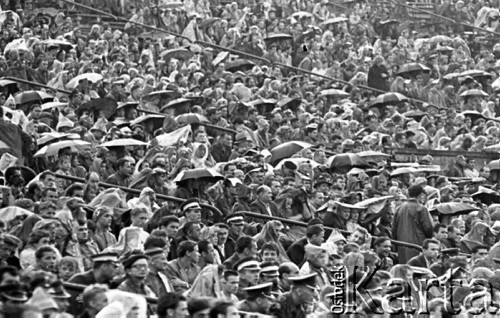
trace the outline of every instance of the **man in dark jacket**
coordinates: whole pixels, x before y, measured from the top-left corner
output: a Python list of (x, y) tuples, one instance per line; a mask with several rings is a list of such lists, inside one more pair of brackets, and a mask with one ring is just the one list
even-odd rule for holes
[(229, 157), (231, 156), (232, 150), (232, 135), (229, 133), (225, 132), (219, 136), (218, 142), (213, 145), (211, 151), (212, 156), (216, 162), (225, 162), (229, 161)]
[(312, 244), (320, 247), (323, 242), (324, 234), (324, 229), (322, 225), (316, 224), (307, 228), (306, 237), (299, 240), (291, 245), (287, 251), (287, 254), (290, 260), (298, 266), (300, 267), (304, 260), (305, 250), (305, 246), (308, 244)]
[(389, 88), (387, 80), (389, 76), (388, 71), (384, 65), (384, 58), (381, 56), (375, 56), (372, 67), (369, 69), (367, 82), (368, 86), (376, 89), (388, 92)]
[(426, 239), (423, 243), (423, 250), (421, 254), (410, 259), (407, 264), (411, 266), (418, 267), (429, 268), (434, 262), (437, 258), (439, 252), (440, 246), (440, 242), (434, 239)]
[[(411, 185), (408, 189), (409, 200), (400, 206), (396, 212), (393, 225), (393, 239), (421, 246), (426, 238), (432, 238), (433, 232), (433, 223), (432, 218), (426, 207), (419, 202), (421, 199), (425, 200), (425, 194), (423, 188), (419, 185)], [(404, 264), (410, 259), (418, 255), (418, 250), (406, 247), (398, 246), (399, 263)]]

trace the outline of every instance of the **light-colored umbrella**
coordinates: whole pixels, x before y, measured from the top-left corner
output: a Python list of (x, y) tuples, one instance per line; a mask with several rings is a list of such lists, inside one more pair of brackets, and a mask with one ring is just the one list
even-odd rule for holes
[(41, 138), (37, 139), (37, 145), (43, 145), (52, 141), (58, 140), (61, 139), (78, 139), (81, 137), (77, 134), (67, 133), (51, 132), (49, 133), (44, 133)]
[(67, 89), (73, 89), (77, 87), (80, 81), (85, 80), (87, 80), (92, 83), (96, 83), (102, 80), (103, 78), (104, 77), (100, 74), (94, 73), (85, 73), (76, 76), (67, 83), (66, 86)]
[(299, 166), (302, 164), (309, 164), (311, 165), (313, 169), (321, 165), (317, 162), (313, 160), (305, 158), (288, 158), (282, 160), (276, 165), (274, 169), (277, 170), (281, 170), (285, 162), (289, 161), (292, 162), (298, 166)]
[(485, 92), (479, 89), (469, 89), (471, 90), (467, 90), (460, 94), (460, 97), (488, 97), (489, 95)]
[(123, 139), (118, 139), (106, 142), (98, 146), (103, 147), (108, 147), (106, 148), (113, 147), (117, 147), (136, 146), (145, 146), (149, 145), (145, 142), (130, 138), (121, 138)]
[(88, 142), (80, 140), (64, 140), (62, 141), (56, 142), (43, 147), (33, 156), (36, 157), (41, 157), (46, 156), (46, 157), (59, 155), (58, 154), (60, 150), (66, 148), (70, 148), (74, 152), (80, 151), (92, 145)]
[(54, 108), (62, 109), (63, 108), (68, 106), (69, 105), (68, 103), (58, 102), (49, 102), (41, 105), (41, 109), (44, 110), (48, 110)]
[(209, 121), (206, 117), (200, 114), (196, 113), (185, 113), (175, 117), (175, 120), (180, 124), (191, 124), (198, 123), (196, 124), (203, 123), (208, 123)]
[(214, 180), (214, 181), (223, 179), (224, 177), (220, 174), (214, 170), (209, 168), (205, 169), (206, 168), (198, 168), (200, 169), (195, 169), (185, 170), (178, 174), (173, 180), (175, 182), (180, 182), (188, 180), (196, 180), (203, 179), (206, 181), (210, 180)]
[(313, 145), (309, 143), (300, 141), (289, 141), (275, 147), (271, 151), (272, 156), (271, 157), (271, 162), (276, 162), (285, 158), (290, 158), (301, 150), (313, 147)]

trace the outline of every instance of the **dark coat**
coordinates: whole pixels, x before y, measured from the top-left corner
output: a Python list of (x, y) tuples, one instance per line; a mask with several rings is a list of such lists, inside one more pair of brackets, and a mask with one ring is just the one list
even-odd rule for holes
[(423, 254), (419, 254), (421, 255), (416, 256), (409, 260), (407, 264), (411, 266), (418, 267), (429, 268), (429, 265), (425, 258)]
[(389, 86), (387, 80), (388, 76), (388, 72), (385, 66), (384, 65), (378, 66), (375, 64), (369, 69), (368, 73), (368, 77), (367, 82), (368, 86), (376, 89), (384, 91), (388, 91), (389, 90)]
[[(269, 215), (269, 212), (265, 205), (260, 201), (258, 200), (254, 200), (250, 205), (250, 210), (253, 212), (265, 215)], [(279, 215), (278, 209), (277, 205), (273, 202), (269, 202), (269, 209), (272, 216), (276, 216)], [(258, 219), (254, 222), (261, 223), (266, 223), (267, 220), (263, 219)]]
[[(424, 240), (428, 238), (432, 238), (433, 232), (433, 223), (432, 218), (426, 207), (417, 202), (416, 199), (409, 199), (407, 203), (402, 204), (397, 210), (394, 218), (393, 227), (393, 239), (422, 246)], [(399, 264), (405, 264), (413, 257), (419, 254), (418, 250), (411, 248), (398, 246), (397, 250), (399, 257)]]
[(303, 263), (305, 254), (305, 247), (308, 243), (306, 236), (291, 245), (287, 251), (287, 254), (290, 260), (298, 266)]

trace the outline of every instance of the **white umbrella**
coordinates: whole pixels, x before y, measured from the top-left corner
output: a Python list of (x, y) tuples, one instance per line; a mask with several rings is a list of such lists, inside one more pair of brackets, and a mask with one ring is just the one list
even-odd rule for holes
[(68, 103), (58, 102), (49, 102), (41, 105), (42, 111), (54, 108), (56, 108), (60, 109), (65, 107), (68, 106)]
[(100, 74), (94, 73), (85, 73), (77, 76), (72, 79), (66, 84), (66, 88), (69, 89), (73, 89), (77, 87), (80, 81), (85, 79), (93, 83), (97, 83), (97, 82), (102, 80), (103, 78), (104, 77)]
[(106, 142), (98, 146), (103, 147), (116, 147), (135, 146), (147, 146), (148, 144), (144, 142), (135, 139), (129, 138), (121, 138), (123, 139), (118, 139)]
[(87, 147), (90, 147), (91, 143), (80, 140), (64, 140), (58, 142), (47, 145), (42, 148), (34, 155), (35, 157), (50, 156), (56, 156), (61, 149), (70, 147), (72, 151), (79, 151)]

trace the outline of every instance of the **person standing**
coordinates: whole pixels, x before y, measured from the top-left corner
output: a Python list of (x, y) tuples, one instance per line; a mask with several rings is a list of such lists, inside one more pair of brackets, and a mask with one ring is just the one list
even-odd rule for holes
[[(426, 207), (420, 203), (419, 199), (425, 199), (425, 194), (423, 188), (419, 185), (411, 185), (408, 189), (409, 198), (407, 203), (402, 204), (396, 212), (393, 225), (393, 235), (395, 240), (397, 240), (421, 246), (425, 239), (433, 237), (433, 223), (432, 218)], [(400, 264), (406, 264), (407, 261), (419, 254), (418, 250), (408, 247), (398, 246), (397, 250)]]

